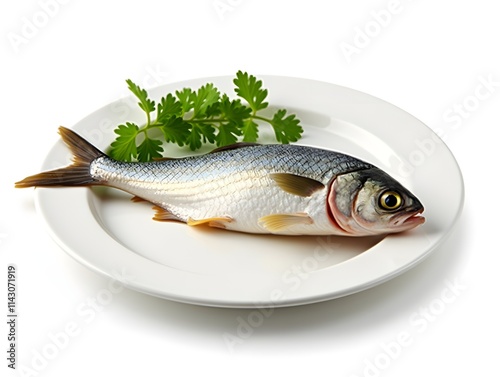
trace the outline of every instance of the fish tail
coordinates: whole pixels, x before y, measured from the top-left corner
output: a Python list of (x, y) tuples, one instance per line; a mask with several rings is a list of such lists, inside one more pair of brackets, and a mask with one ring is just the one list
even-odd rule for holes
[(90, 172), (90, 165), (96, 159), (106, 155), (80, 136), (71, 130), (61, 126), (59, 129), (59, 133), (62, 139), (69, 148), (73, 154), (73, 162), (70, 166), (40, 173), (35, 175), (30, 176), (14, 184), (16, 188), (39, 187), (72, 186), (85, 186), (99, 184), (97, 180), (93, 178)]

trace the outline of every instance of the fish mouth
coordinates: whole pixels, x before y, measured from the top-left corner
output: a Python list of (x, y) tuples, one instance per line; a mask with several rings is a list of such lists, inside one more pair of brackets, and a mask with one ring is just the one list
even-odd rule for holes
[(424, 210), (425, 209), (421, 208), (420, 209), (413, 211), (406, 212), (402, 214), (397, 215), (392, 223), (393, 226), (401, 230), (406, 230), (411, 229), (415, 227), (424, 223), (426, 218), (421, 215)]

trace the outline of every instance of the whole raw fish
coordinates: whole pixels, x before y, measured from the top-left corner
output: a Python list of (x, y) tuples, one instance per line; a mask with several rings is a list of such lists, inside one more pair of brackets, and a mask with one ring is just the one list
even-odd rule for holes
[(405, 231), (422, 224), (425, 220), (421, 215), (423, 207), (419, 200), (399, 183), (377, 167), (348, 155), (316, 148), (297, 145), (275, 145), (241, 144), (220, 148), (206, 155), (147, 162), (121, 162), (110, 158), (71, 130), (60, 126), (61, 137), (74, 154), (73, 165), (28, 177), (16, 183), (16, 187), (90, 186), (99, 185), (115, 187), (154, 204), (156, 210), (155, 221), (181, 221), (191, 225), (206, 224), (210, 226), (249, 233), (364, 236)]

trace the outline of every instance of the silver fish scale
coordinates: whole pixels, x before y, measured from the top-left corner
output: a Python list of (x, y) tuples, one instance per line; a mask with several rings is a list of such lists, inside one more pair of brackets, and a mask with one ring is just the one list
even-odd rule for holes
[(250, 169), (254, 169), (268, 173), (288, 173), (302, 176), (310, 178), (326, 183), (339, 174), (373, 167), (373, 166), (357, 159), (344, 154), (310, 147), (295, 145), (261, 145), (257, 146), (237, 149), (206, 155), (202, 158), (198, 158), (198, 163), (202, 165), (210, 163), (216, 164), (221, 166), (223, 170), (229, 170), (240, 171)]
[(103, 178), (108, 181), (124, 179), (129, 182), (172, 183), (192, 182), (194, 180), (211, 180), (235, 174), (241, 174), (246, 172), (250, 175), (255, 172), (257, 175), (275, 173), (289, 173), (314, 179), (325, 184), (339, 174), (373, 167), (374, 166), (347, 155), (331, 151), (298, 145), (256, 145), (211, 153), (199, 156), (145, 163), (127, 163), (115, 161), (105, 158), (97, 159), (92, 165), (91, 174), (99, 179)]

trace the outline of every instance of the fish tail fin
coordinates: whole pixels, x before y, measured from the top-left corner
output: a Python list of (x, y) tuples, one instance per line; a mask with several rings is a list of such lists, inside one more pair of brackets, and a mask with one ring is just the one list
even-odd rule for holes
[(73, 163), (69, 166), (53, 170), (40, 173), (26, 178), (14, 184), (16, 188), (39, 187), (70, 186), (87, 186), (99, 183), (91, 176), (90, 169), (91, 162), (96, 159), (106, 155), (73, 131), (62, 126), (58, 128), (62, 139), (69, 148), (73, 154)]

